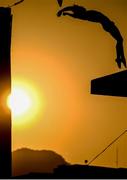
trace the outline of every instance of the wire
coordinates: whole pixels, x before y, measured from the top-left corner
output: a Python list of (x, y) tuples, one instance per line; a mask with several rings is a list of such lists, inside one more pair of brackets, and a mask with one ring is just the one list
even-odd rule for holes
[(116, 138), (107, 146), (105, 147), (107, 148), (105, 148), (97, 155), (87, 164), (89, 165), (103, 153), (114, 143), (123, 135), (127, 132), (127, 130), (126, 130), (123, 132)]

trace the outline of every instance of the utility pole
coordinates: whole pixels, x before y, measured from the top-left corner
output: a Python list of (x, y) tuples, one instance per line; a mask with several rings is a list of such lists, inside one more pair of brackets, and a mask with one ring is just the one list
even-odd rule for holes
[(0, 7), (0, 179), (5, 178), (11, 178), (12, 168), (11, 148), (11, 112), (7, 107), (6, 103), (7, 99), (7, 97), (11, 92), (11, 62), (10, 64), (11, 56), (10, 54), (11, 50), (11, 37), (12, 21), (11, 8), (8, 8)]

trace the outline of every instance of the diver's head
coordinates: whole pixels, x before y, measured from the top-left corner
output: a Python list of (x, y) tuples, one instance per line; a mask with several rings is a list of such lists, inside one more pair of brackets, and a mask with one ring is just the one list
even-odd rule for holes
[(60, 17), (62, 14), (63, 13), (61, 9), (60, 11), (57, 12), (57, 16)]

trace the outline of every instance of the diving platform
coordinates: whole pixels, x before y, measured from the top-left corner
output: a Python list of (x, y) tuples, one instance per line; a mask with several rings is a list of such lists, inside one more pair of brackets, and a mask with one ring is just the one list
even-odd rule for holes
[(117, 73), (112, 74), (98, 78), (91, 80), (91, 94), (99, 95), (114, 96), (123, 97), (127, 97), (127, 70), (123, 70), (125, 71), (121, 71)]

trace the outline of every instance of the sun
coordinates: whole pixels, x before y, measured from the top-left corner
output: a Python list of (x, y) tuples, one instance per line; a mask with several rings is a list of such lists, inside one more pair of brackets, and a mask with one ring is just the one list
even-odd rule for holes
[(12, 89), (11, 93), (7, 98), (7, 106), (11, 109), (12, 115), (12, 121), (14, 125), (19, 125), (24, 124), (24, 125), (29, 122), (32, 122), (33, 118), (34, 120), (36, 116), (37, 118), (37, 113), (38, 115), (41, 110), (42, 112), (43, 107), (41, 104), (42, 100), (41, 99), (42, 95), (41, 97), (40, 95), (36, 88), (31, 84), (27, 82), (18, 80), (20, 81), (14, 81), (12, 84)]
[(26, 111), (29, 111), (32, 105), (32, 100), (28, 92), (24, 89), (20, 87), (14, 87), (14, 88), (11, 95), (9, 95), (7, 102), (8, 106), (12, 111), (12, 112), (16, 118), (17, 117), (20, 116), (26, 113), (28, 112)]

